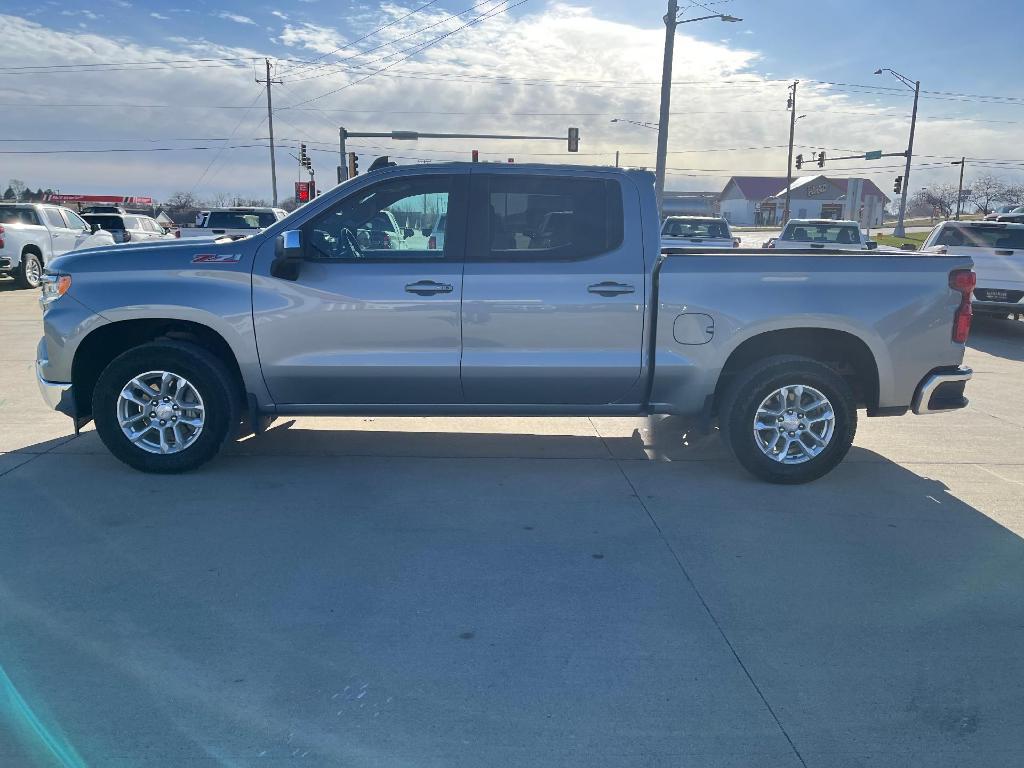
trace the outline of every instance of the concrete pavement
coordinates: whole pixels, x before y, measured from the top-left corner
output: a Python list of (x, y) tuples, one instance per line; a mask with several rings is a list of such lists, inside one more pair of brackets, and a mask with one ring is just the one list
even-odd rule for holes
[(152, 477), (133, 472), (111, 458), (90, 430), (73, 439), (65, 419), (44, 410), (30, 368), (40, 323), (34, 295), (0, 283), (0, 765), (625, 766), (989, 766), (1018, 764), (1024, 756), (1024, 589), (1024, 394), (1024, 323), (977, 324), (967, 359), (978, 373), (968, 389), (972, 407), (950, 416), (863, 419), (850, 459), (821, 482), (795, 488), (764, 485), (743, 474), (712, 437), (683, 436), (671, 419), (301, 419), (277, 422), (269, 433), (233, 444), (211, 466), (184, 477)]

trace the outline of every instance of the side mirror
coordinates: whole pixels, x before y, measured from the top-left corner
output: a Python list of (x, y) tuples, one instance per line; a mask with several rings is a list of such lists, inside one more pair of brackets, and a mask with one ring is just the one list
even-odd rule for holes
[(878, 248), (878, 244), (876, 241), (872, 241), (868, 240), (865, 244), (867, 250), (875, 250)]
[(906, 242), (900, 245), (900, 250), (905, 251), (917, 251), (917, 245), (913, 243)]
[(411, 238), (416, 234), (412, 228), (405, 228), (402, 230), (404, 238)]
[(92, 223), (90, 226), (90, 230), (93, 234), (94, 233), (101, 230), (102, 228), (100, 224), (96, 223)]
[(290, 230), (282, 233), (276, 238), (275, 247), (275, 257), (271, 265), (270, 271), (272, 276), (282, 279), (294, 281), (298, 278), (302, 262), (304, 258), (304, 251), (302, 244), (301, 230)]

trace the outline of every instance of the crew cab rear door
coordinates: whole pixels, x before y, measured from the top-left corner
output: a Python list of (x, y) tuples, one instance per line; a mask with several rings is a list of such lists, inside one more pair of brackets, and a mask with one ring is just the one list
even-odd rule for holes
[(462, 317), (462, 385), (467, 404), (599, 405), (628, 398), (641, 372), (645, 298), (645, 272), (639, 198), (635, 189), (628, 190), (620, 176), (582, 169), (552, 172), (500, 167), (473, 172), (469, 234), (464, 277)]
[[(404, 169), (399, 173), (382, 171), (347, 184), (348, 193), (326, 206), (310, 202), (308, 217), (293, 213), (301, 235), (305, 258), (294, 280), (273, 275), (274, 237), (261, 245), (253, 273), (253, 319), (263, 377), (276, 404), (286, 405), (409, 404), (461, 403), (459, 364), (461, 348), (460, 316), (464, 238), (453, 235), (465, 231), (465, 204), (469, 170), (411, 171)], [(383, 212), (391, 213), (400, 224), (416, 230), (429, 229), (442, 214), (462, 223), (440, 248), (432, 247), (423, 235), (399, 248), (397, 242), (372, 228), (372, 222)]]

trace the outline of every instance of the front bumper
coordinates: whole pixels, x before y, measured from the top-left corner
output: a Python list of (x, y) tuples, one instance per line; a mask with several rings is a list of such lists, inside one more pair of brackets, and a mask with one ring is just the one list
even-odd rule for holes
[(53, 382), (44, 379), (42, 373), (42, 360), (36, 360), (36, 371), (37, 381), (42, 397), (50, 408), (69, 416), (75, 417), (74, 400), (71, 383)]
[(936, 413), (965, 408), (969, 402), (963, 393), (966, 384), (973, 376), (973, 369), (962, 367), (936, 369), (929, 373), (918, 386), (912, 404), (913, 413), (920, 415)]

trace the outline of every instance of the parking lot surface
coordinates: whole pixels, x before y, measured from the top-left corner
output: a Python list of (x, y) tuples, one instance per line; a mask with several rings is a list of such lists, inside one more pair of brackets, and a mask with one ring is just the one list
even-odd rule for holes
[(945, 416), (863, 419), (854, 448), (838, 470), (810, 486), (786, 487), (761, 484), (739, 469), (714, 436), (682, 435), (674, 419), (305, 418), (277, 421), (268, 433), (234, 443), (204, 469), (184, 476), (149, 476), (130, 470), (109, 456), (90, 428), (76, 439), (66, 418), (47, 411), (36, 390), (32, 363), (41, 325), (35, 294), (0, 279), (0, 766), (332, 765), (359, 766), (1010, 766), (1024, 759), (1024, 387), (1024, 322), (976, 322), (966, 361), (975, 371), (968, 410)]

